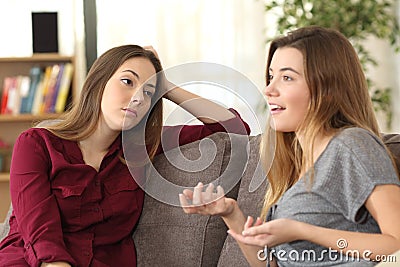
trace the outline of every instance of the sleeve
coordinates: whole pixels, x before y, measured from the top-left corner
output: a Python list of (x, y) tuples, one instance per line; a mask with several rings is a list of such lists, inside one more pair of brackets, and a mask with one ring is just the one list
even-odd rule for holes
[(325, 165), (329, 170), (325, 177), (330, 177), (326, 183), (321, 186), (331, 189), (327, 191), (328, 200), (340, 210), (341, 210), (347, 219), (356, 223), (360, 223), (364, 221), (369, 212), (363, 206), (372, 192), (377, 185), (390, 184), (400, 185), (399, 179), (397, 176), (396, 171), (384, 145), (379, 139), (364, 130), (359, 130), (353, 131), (351, 135), (347, 135), (340, 144), (337, 144), (332, 156), (327, 158), (327, 166)]
[(25, 248), (25, 258), (30, 266), (39, 266), (43, 262), (64, 261), (74, 265), (75, 262), (67, 250), (63, 240), (63, 234), (61, 221), (56, 200), (52, 194), (48, 174), (47, 174), (51, 164), (44, 142), (42, 138), (31, 133), (24, 132), (17, 139), (14, 147), (10, 172), (10, 189), (13, 208), (18, 225), (18, 229), (24, 240)]
[(243, 120), (238, 112), (232, 108), (228, 109), (236, 116), (235, 117), (225, 121), (210, 124), (198, 125), (188, 125), (168, 126), (164, 126), (162, 136), (161, 144), (157, 152), (157, 154), (167, 151), (176, 147), (196, 141), (206, 137), (214, 133), (219, 132), (224, 132), (245, 135), (249, 135), (251, 130), (248, 124)]

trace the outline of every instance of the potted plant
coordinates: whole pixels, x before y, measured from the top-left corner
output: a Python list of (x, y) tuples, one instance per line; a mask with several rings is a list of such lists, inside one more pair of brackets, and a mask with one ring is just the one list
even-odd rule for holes
[[(265, 0), (265, 11), (276, 18), (277, 22), (277, 27), (275, 35), (283, 34), (289, 31), (303, 26), (316, 25), (336, 29), (346, 36), (353, 44), (359, 56), (361, 62), (365, 71), (369, 68), (377, 67), (377, 62), (369, 51), (364, 46), (367, 38), (372, 37), (388, 40), (396, 53), (400, 51), (400, 33), (399, 24), (394, 11), (395, 10), (396, 0)], [(367, 77), (373, 103), (375, 110), (384, 112), (388, 129), (391, 127), (392, 116), (391, 95), (391, 88), (379, 88)]]

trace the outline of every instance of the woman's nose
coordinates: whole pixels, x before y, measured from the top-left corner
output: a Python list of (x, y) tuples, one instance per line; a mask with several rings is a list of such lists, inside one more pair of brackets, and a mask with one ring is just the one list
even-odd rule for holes
[(267, 97), (276, 95), (277, 93), (277, 91), (275, 87), (276, 87), (273, 81), (269, 81), (269, 82), (266, 87), (264, 92)]
[(272, 92), (272, 87), (270, 82), (265, 88), (265, 91), (264, 92), (266, 96), (271, 96)]
[(131, 102), (138, 102), (136, 103), (141, 104), (143, 102), (144, 98), (143, 90), (139, 90), (141, 89), (138, 90), (133, 94), (131, 98)]

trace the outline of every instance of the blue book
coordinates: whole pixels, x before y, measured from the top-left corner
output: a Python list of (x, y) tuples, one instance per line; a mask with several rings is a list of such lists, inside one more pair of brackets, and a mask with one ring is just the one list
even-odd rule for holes
[(21, 113), (31, 113), (36, 90), (38, 85), (39, 84), (42, 72), (41, 68), (37, 66), (35, 66), (31, 68), (30, 73), (30, 84), (29, 91), (27, 97), (22, 99), (21, 108)]

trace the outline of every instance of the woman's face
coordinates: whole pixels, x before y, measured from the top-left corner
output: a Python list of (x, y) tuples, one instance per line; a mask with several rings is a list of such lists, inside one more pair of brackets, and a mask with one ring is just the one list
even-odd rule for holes
[(310, 99), (310, 93), (304, 76), (303, 59), (302, 53), (298, 49), (287, 47), (283, 47), (276, 50), (272, 58), (269, 71), (269, 83), (265, 92), (267, 97), (272, 117), (271, 125), (276, 131), (285, 132), (295, 132), (304, 118), (308, 110)]
[(127, 60), (120, 66), (107, 83), (104, 90), (101, 103), (102, 118), (106, 125), (111, 129), (116, 131), (127, 130), (133, 128), (141, 121), (148, 111), (151, 105), (151, 98), (155, 93), (156, 83), (155, 68), (149, 60), (143, 57), (135, 57)]

